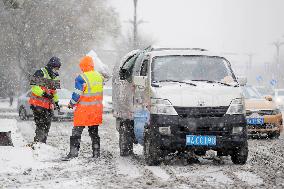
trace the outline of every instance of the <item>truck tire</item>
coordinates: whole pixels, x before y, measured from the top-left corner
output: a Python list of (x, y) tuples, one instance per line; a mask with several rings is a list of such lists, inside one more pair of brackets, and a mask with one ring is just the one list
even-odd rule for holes
[(237, 147), (234, 149), (232, 154), (231, 155), (231, 159), (234, 164), (243, 165), (246, 163), (248, 156), (248, 146), (246, 145), (238, 147)]
[(197, 150), (199, 151), (195, 151), (194, 153), (199, 156), (205, 156), (206, 155), (206, 151), (204, 150)]
[(273, 138), (278, 139), (280, 135), (280, 132), (271, 132), (273, 133), (269, 133), (267, 134), (268, 138), (273, 139)]
[(145, 160), (147, 165), (151, 166), (158, 165), (160, 164), (161, 156), (162, 156), (162, 152), (160, 148), (159, 142), (159, 138), (157, 135), (148, 133), (149, 132), (145, 132), (144, 141), (144, 154)]
[(133, 140), (132, 131), (133, 129), (131, 128), (132, 126), (130, 121), (128, 120), (122, 120), (120, 121), (119, 136), (119, 140), (120, 156), (128, 156), (132, 154), (133, 154)]

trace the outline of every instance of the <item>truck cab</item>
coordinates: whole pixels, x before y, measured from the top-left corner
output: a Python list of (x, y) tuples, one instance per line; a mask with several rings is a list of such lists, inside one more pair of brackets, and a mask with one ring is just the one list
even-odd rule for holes
[[(115, 67), (113, 77), (113, 106), (117, 129), (119, 133), (119, 140), (120, 154), (124, 157), (133, 153), (133, 143), (140, 143), (144, 148), (145, 161), (149, 165), (156, 165), (160, 163), (167, 154), (178, 152), (185, 152), (190, 151), (200, 155), (205, 155), (207, 150), (216, 150), (218, 156), (225, 156), (230, 155), (234, 164), (245, 164), (248, 155), (247, 132), (245, 114), (244, 98), (240, 86), (246, 84), (238, 82), (233, 72), (229, 61), (224, 57), (207, 51), (203, 49), (175, 48), (156, 48), (150, 47), (146, 49), (133, 51), (127, 54), (120, 63)], [(145, 121), (141, 123), (141, 116), (139, 121), (137, 115), (146, 115)]]

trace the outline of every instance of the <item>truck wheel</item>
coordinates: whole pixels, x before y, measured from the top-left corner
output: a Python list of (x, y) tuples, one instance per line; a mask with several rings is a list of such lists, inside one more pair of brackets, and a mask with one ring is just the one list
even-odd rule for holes
[(205, 156), (206, 155), (206, 151), (204, 150), (198, 150), (200, 151), (195, 151), (194, 153), (199, 156)]
[(228, 156), (228, 153), (225, 151), (217, 151), (217, 156), (219, 157), (224, 156)]
[(123, 120), (120, 122), (119, 135), (119, 142), (120, 152), (120, 156), (128, 156), (132, 154), (133, 154), (133, 139), (131, 134), (132, 132), (132, 130), (130, 122), (131, 121)]
[(274, 133), (269, 133), (267, 134), (268, 138), (273, 139), (273, 138), (278, 139), (280, 135), (280, 132), (272, 132)]
[(234, 164), (237, 164), (242, 165), (246, 163), (248, 156), (248, 147), (247, 145), (243, 145), (245, 146), (237, 147), (234, 149), (232, 154), (231, 155), (231, 159)]
[(157, 165), (161, 164), (160, 163), (160, 161), (162, 154), (162, 150), (161, 152), (160, 146), (158, 142), (159, 142), (159, 137), (154, 135), (155, 134), (150, 134), (145, 132), (144, 145), (144, 153), (146, 164), (150, 166)]

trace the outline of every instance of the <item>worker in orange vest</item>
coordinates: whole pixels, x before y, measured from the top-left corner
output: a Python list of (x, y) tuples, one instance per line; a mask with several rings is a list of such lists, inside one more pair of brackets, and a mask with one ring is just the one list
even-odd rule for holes
[[(59, 101), (56, 89), (54, 88), (47, 88), (46, 86), (38, 85), (32, 85), (31, 94), (29, 102), (33, 111), (34, 119), (36, 126), (34, 141), (35, 142), (47, 143), (46, 142), (48, 134), (51, 125), (52, 113), (53, 109), (58, 109), (60, 112), (60, 108), (58, 102)], [(44, 68), (42, 68), (34, 73), (33, 77), (44, 78), (55, 81), (59, 80), (59, 76), (58, 71), (61, 66), (61, 62), (59, 58), (55, 57), (52, 57)]]
[(88, 127), (89, 135), (91, 137), (92, 143), (93, 157), (97, 159), (100, 155), (100, 138), (98, 134), (98, 127), (102, 122), (103, 106), (102, 102), (103, 98), (103, 78), (100, 73), (94, 70), (94, 63), (92, 58), (86, 55), (81, 61), (79, 65), (82, 72), (75, 80), (75, 90), (72, 95), (72, 98), (69, 103), (68, 107), (71, 108), (75, 107), (74, 116), (74, 126), (72, 130), (72, 136), (70, 136), (70, 151), (65, 160), (67, 160), (78, 156), (79, 149), (80, 147), (81, 135), (85, 127)]

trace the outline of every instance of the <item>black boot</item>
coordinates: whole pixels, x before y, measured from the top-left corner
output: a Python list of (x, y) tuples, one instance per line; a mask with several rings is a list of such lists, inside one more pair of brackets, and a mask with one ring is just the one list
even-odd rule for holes
[(97, 137), (92, 138), (92, 146), (93, 154), (93, 158), (99, 158), (100, 156), (100, 137), (97, 136)]
[(66, 158), (65, 159), (65, 160), (69, 160), (73, 158), (78, 157), (79, 150), (80, 148), (80, 143), (81, 139), (80, 137), (70, 136), (70, 151)]
[(47, 136), (46, 138), (45, 133), (43, 129), (39, 128), (37, 128), (36, 131), (36, 137), (35, 135), (34, 140), (35, 144), (37, 142), (46, 143)]

